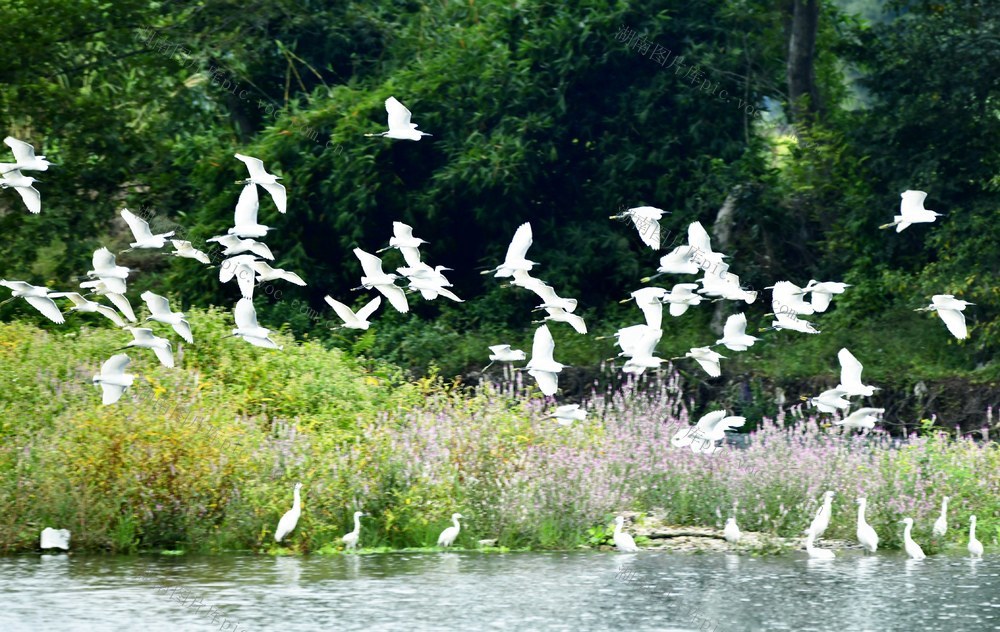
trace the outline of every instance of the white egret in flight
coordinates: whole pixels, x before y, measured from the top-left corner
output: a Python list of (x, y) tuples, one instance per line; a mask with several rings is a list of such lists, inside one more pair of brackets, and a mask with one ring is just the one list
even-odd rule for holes
[(377, 310), (381, 303), (381, 296), (377, 296), (356, 312), (354, 312), (351, 308), (327, 295), (324, 299), (345, 323), (341, 327), (353, 329), (367, 330), (370, 325), (369, 319), (373, 313)]
[(848, 393), (840, 389), (828, 389), (816, 397), (810, 398), (802, 397), (801, 399), (816, 407), (820, 411), (826, 413), (833, 413), (840, 409), (842, 410), (850, 407), (850, 402), (844, 397)]
[(662, 297), (662, 301), (669, 304), (669, 312), (672, 317), (678, 317), (684, 314), (690, 306), (695, 306), (700, 304), (703, 299), (701, 295), (696, 293), (699, 287), (697, 283), (679, 283), (674, 285), (671, 291)]
[(211, 259), (207, 254), (193, 247), (190, 241), (172, 239), (171, 243), (176, 250), (170, 254), (177, 257), (193, 259), (205, 264), (211, 264)]
[(155, 336), (152, 329), (146, 328), (128, 327), (127, 329), (132, 333), (134, 340), (125, 345), (122, 349), (133, 347), (151, 349), (163, 365), (169, 368), (173, 368), (174, 366), (171, 343), (165, 338)]
[(406, 296), (402, 288), (395, 285), (395, 280), (400, 277), (394, 274), (384, 272), (382, 268), (382, 261), (377, 257), (356, 247), (353, 251), (360, 262), (364, 273), (361, 279), (362, 287), (366, 289), (374, 288), (388, 299), (389, 303), (399, 312), (404, 313), (409, 312)]
[(530, 223), (526, 222), (518, 228), (508, 247), (504, 262), (495, 268), (484, 271), (480, 274), (487, 274), (495, 271), (495, 277), (512, 277), (517, 270), (528, 272), (537, 263), (526, 259), (526, 254), (532, 243), (532, 232)]
[(296, 526), (301, 514), (301, 500), (300, 495), (301, 483), (296, 483), (294, 487), (294, 498), (293, 507), (282, 516), (277, 526), (274, 537), (276, 542), (281, 542)]
[(535, 378), (542, 393), (548, 396), (554, 395), (558, 388), (558, 373), (562, 371), (564, 365), (555, 361), (553, 357), (554, 347), (554, 341), (549, 330), (546, 325), (541, 325), (534, 333), (531, 359), (525, 368), (531, 376)]
[(518, 350), (512, 349), (510, 344), (505, 344), (501, 345), (494, 345), (489, 347), (491, 353), (489, 356), (490, 363), (481, 371), (485, 372), (494, 362), (501, 362), (508, 363), (522, 361), (526, 359), (526, 353), (522, 350)]
[(935, 311), (946, 326), (949, 332), (958, 339), (965, 339), (968, 335), (965, 317), (962, 313), (967, 306), (976, 304), (956, 299), (953, 295), (933, 295), (931, 305), (923, 308), (919, 308), (915, 311)]
[(834, 422), (834, 425), (841, 426), (851, 429), (873, 429), (876, 423), (883, 421), (879, 415), (884, 414), (885, 410), (884, 408), (863, 407), (855, 411), (842, 420)]
[(35, 156), (34, 146), (9, 136), (2, 141), (11, 149), (16, 163), (10, 164), (0, 164), (0, 174), (14, 170), (33, 171), (46, 171), (50, 165), (55, 164), (46, 160), (44, 155)]
[(112, 321), (117, 327), (125, 327), (126, 323), (115, 309), (87, 299), (77, 292), (64, 292), (60, 293), (54, 293), (49, 296), (58, 296), (67, 298), (75, 305), (68, 310), (75, 311), (82, 313), (98, 313)]
[(842, 348), (838, 353), (838, 357), (841, 367), (841, 372), (840, 383), (836, 388), (843, 391), (849, 396), (871, 396), (879, 388), (861, 383), (861, 375), (864, 367), (851, 352), (847, 348)]
[(709, 454), (717, 451), (716, 442), (725, 439), (725, 430), (730, 430), (744, 425), (746, 420), (743, 416), (728, 416), (725, 409), (704, 414), (695, 425), (680, 429), (671, 439), (671, 444), (675, 447), (691, 446), (692, 452)]
[(274, 268), (265, 261), (255, 260), (248, 264), (256, 273), (256, 281), (260, 283), (281, 280), (286, 281), (301, 286), (306, 286), (306, 282), (296, 273), (282, 269)]
[(810, 293), (810, 303), (815, 312), (825, 312), (830, 304), (833, 295), (842, 294), (850, 285), (845, 283), (837, 282), (818, 282), (811, 279), (803, 289), (804, 292)]
[(234, 310), (234, 316), (236, 327), (230, 335), (240, 337), (254, 346), (281, 349), (269, 336), (270, 330), (259, 326), (252, 300), (243, 297), (238, 302)]
[(713, 350), (709, 347), (698, 347), (692, 349), (682, 357), (691, 358), (695, 360), (710, 377), (719, 377), (721, 373), (720, 359), (725, 359), (726, 357)]
[(12, 188), (20, 195), (25, 206), (28, 211), (33, 214), (39, 214), (41, 209), (40, 192), (34, 188), (33, 183), (40, 181), (32, 177), (24, 176), (17, 168), (4, 173), (0, 179), (0, 189)]
[(123, 252), (128, 252), (135, 249), (158, 249), (164, 247), (169, 237), (174, 235), (176, 231), (171, 231), (164, 233), (154, 235), (150, 229), (148, 222), (134, 214), (125, 207), (121, 212), (121, 216), (125, 220), (133, 235), (135, 241), (129, 244), (130, 248)]
[(912, 224), (919, 223), (931, 223), (942, 214), (924, 208), (924, 201), (928, 193), (922, 191), (908, 190), (901, 193), (900, 215), (896, 215), (892, 223), (881, 225), (880, 229), (890, 228), (895, 225), (897, 234)]
[(635, 291), (630, 294), (630, 298), (619, 302), (624, 303), (630, 300), (634, 300), (636, 304), (642, 311), (648, 326), (656, 329), (660, 329), (662, 325), (662, 309), (664, 297), (669, 293), (666, 289), (658, 287), (646, 287)]
[(106, 296), (115, 306), (129, 321), (133, 322), (137, 321), (133, 310), (128, 300), (123, 293), (114, 292), (104, 281), (97, 279), (97, 280), (82, 282), (80, 288), (91, 289), (91, 293), (99, 295)]
[(423, 244), (430, 243), (422, 239), (414, 237), (412, 227), (404, 223), (397, 221), (393, 223), (393, 237), (390, 238), (388, 247), (380, 249), (375, 253), (380, 253), (393, 248), (398, 249), (402, 255), (408, 266), (416, 266), (420, 260), (419, 251), (419, 247)]
[(109, 405), (118, 401), (126, 389), (133, 384), (134, 376), (123, 372), (131, 359), (125, 354), (116, 354), (104, 362), (101, 368), (101, 372), (93, 377), (92, 382), (101, 386), (102, 390), (102, 405)]
[(453, 526), (444, 529), (439, 536), (437, 541), (437, 545), (443, 547), (449, 547), (453, 544), (460, 532), (460, 526), (459, 519), (465, 518), (459, 513), (453, 513), (451, 517), (453, 524)]
[(273, 260), (274, 256), (266, 244), (252, 239), (241, 239), (234, 235), (225, 235), (223, 236), (216, 236), (205, 240), (208, 242), (217, 242), (225, 248), (221, 255), (228, 256), (238, 255), (244, 253), (250, 253), (269, 260)]
[(575, 421), (581, 421), (585, 420), (587, 414), (585, 409), (582, 409), (579, 404), (570, 404), (557, 407), (553, 413), (550, 413), (549, 417), (553, 417), (560, 425), (569, 426)]
[(401, 103), (394, 97), (390, 96), (385, 102), (385, 108), (388, 114), (388, 131), (375, 134), (364, 134), (368, 137), (379, 136), (397, 139), (419, 141), (422, 136), (430, 136), (431, 134), (417, 130), (417, 125), (411, 122), (411, 112)]
[(255, 285), (256, 273), (251, 264), (257, 260), (255, 256), (251, 254), (242, 254), (223, 260), (219, 267), (219, 280), (223, 283), (227, 283), (236, 277), (237, 282), (242, 298), (248, 299), (252, 298)]
[(175, 332), (188, 343), (193, 343), (193, 339), (190, 324), (185, 318), (184, 314), (180, 312), (172, 312), (169, 307), (169, 302), (167, 298), (156, 294), (149, 291), (141, 293), (141, 297), (152, 314), (146, 320), (151, 320), (171, 325)]
[[(59, 308), (50, 297), (50, 290), (42, 286), (36, 286), (20, 281), (10, 281), (0, 279), (0, 286), (6, 287), (12, 291), (12, 297), (0, 303), (1, 305), (17, 298), (21, 298), (47, 318), (58, 324), (64, 323), (65, 319)], [(60, 294), (53, 294), (51, 296), (57, 296)]]
[(262, 238), (272, 228), (258, 223), (259, 200), (256, 184), (250, 183), (245, 185), (239, 197), (234, 213), (234, 226), (226, 232), (241, 238)]
[(270, 194), (279, 212), (286, 213), (286, 190), (284, 186), (276, 181), (282, 178), (267, 172), (264, 167), (263, 162), (257, 158), (243, 155), (237, 153), (233, 155), (247, 166), (250, 177), (246, 179), (235, 181), (239, 184), (252, 184), (261, 186)]
[(724, 336), (715, 343), (718, 345), (722, 345), (733, 351), (745, 351), (756, 342), (759, 338), (746, 334), (746, 329), (747, 321), (744, 313), (739, 313), (728, 317), (724, 327)]
[(642, 206), (629, 209), (620, 214), (611, 216), (610, 219), (623, 219), (627, 218), (632, 221), (638, 231), (643, 242), (654, 250), (659, 249), (661, 245), (660, 240), (660, 228), (659, 221), (665, 213), (662, 209), (649, 206)]

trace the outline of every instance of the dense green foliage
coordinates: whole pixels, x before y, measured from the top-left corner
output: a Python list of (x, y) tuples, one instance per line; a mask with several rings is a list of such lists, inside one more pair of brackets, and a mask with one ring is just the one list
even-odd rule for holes
[[(816, 76), (826, 116), (790, 137), (782, 114), (789, 3), (742, 0), (627, 2), (291, 2), (124, 2), (33, 0), (0, 6), (6, 64), (0, 70), (0, 115), (8, 133), (29, 141), (59, 165), (42, 175), (43, 214), (28, 217), (13, 192), (0, 195), (0, 275), (67, 289), (101, 244), (118, 250), (128, 240), (118, 209), (147, 207), (154, 227), (172, 227), (197, 242), (228, 226), (244, 168), (232, 153), (258, 155), (289, 187), (289, 213), (279, 217), (265, 199), (261, 221), (277, 228), (267, 237), (281, 267), (299, 271), (310, 285), (257, 298), (261, 322), (289, 324), (295, 333), (422, 371), (434, 363), (449, 375), (481, 367), (485, 346), (503, 338), (523, 345), (529, 339), (532, 299), (477, 273), (496, 262), (518, 223), (532, 221), (539, 275), (565, 296), (577, 297), (593, 331), (605, 334), (638, 318), (634, 308), (616, 305), (656, 266), (656, 256), (640, 243), (633, 228), (606, 219), (621, 207), (651, 204), (667, 209), (668, 243), (695, 218), (710, 227), (727, 195), (736, 198), (733, 236), (726, 248), (741, 279), (759, 290), (778, 278), (844, 280), (854, 285), (822, 319), (822, 337), (775, 336), (746, 363), (767, 374), (810, 376), (833, 369), (835, 350), (848, 341), (876, 378), (962, 375), (995, 378), (1000, 322), (997, 187), (998, 8), (985, 2), (888, 2), (875, 25), (849, 16), (842, 8), (874, 14), (882, 2), (824, 3), (817, 40)], [(360, 270), (350, 251), (384, 246), (392, 220), (408, 221), (430, 244), (423, 251), (430, 263), (450, 266), (462, 305), (416, 302), (410, 315), (381, 312), (374, 331), (362, 337), (329, 333), (328, 322), (303, 315), (302, 304), (330, 314), (321, 299), (325, 293), (350, 301)], [(184, 306), (232, 305), (236, 292), (190, 261), (130, 252), (120, 262), (138, 269), (129, 288), (170, 294)], [(912, 312), (934, 293), (953, 293), (973, 302), (970, 341), (955, 343), (936, 319)], [(899, 235), (875, 229), (897, 211), (900, 191), (910, 188), (928, 191), (928, 207), (948, 214), (932, 226), (916, 226)], [(434, 136), (416, 144), (361, 136), (384, 127), (383, 100), (394, 94)], [(662, 353), (673, 356), (704, 342), (710, 309), (668, 323)], [(555, 332), (564, 362), (594, 366), (612, 348), (561, 330)], [(763, 118), (706, 92), (669, 62), (685, 64), (754, 108), (769, 107)], [(624, 24), (673, 54), (663, 65), (615, 38)], [(18, 303), (0, 307), (0, 316), (35, 317)], [(764, 300), (747, 309), (752, 324), (766, 323)], [(854, 94), (844, 75), (859, 76)]]

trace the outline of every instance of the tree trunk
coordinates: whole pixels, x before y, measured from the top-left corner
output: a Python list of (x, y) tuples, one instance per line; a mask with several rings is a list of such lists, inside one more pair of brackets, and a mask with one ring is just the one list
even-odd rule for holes
[(787, 61), (787, 76), (789, 99), (789, 118), (796, 123), (806, 123), (822, 110), (816, 85), (814, 67), (815, 50), (819, 13), (819, 0), (794, 0)]

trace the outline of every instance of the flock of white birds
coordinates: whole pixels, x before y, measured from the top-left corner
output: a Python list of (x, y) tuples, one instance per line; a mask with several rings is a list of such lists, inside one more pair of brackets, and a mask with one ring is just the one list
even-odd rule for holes
[[(675, 319), (705, 300), (755, 302), (758, 293), (745, 289), (723, 260), (729, 256), (713, 250), (708, 232), (696, 220), (687, 227), (688, 243), (677, 247), (660, 259), (656, 274), (641, 282), (663, 275), (703, 275), (693, 282), (677, 283), (670, 290), (653, 286), (640, 288), (623, 302), (634, 301), (641, 311), (645, 322), (621, 328), (615, 334), (625, 373), (638, 375), (669, 360), (654, 354), (662, 335), (663, 305)], [(233, 227), (224, 234), (207, 239), (223, 248), (218, 280), (223, 283), (236, 279), (241, 296), (235, 307), (232, 335), (256, 346), (280, 350), (267, 329), (258, 324), (252, 293), (259, 283), (281, 280), (304, 286), (305, 282), (296, 273), (271, 267), (275, 255), (261, 240), (271, 228), (258, 222), (258, 186), (268, 193), (279, 213), (286, 213), (286, 189), (258, 158), (235, 154), (249, 172), (235, 207)], [(55, 298), (71, 301), (70, 311), (101, 314), (134, 336), (123, 348), (149, 348), (164, 366), (174, 367), (172, 341), (156, 335), (152, 329), (127, 325), (138, 321), (126, 295), (130, 268), (118, 265), (113, 253), (104, 246), (95, 252), (88, 280), (79, 285), (89, 292), (57, 292), (21, 281), (0, 280), (13, 293), (8, 301), (20, 298), (55, 323), (66, 322)], [(588, 334), (585, 320), (575, 312), (578, 300), (560, 297), (552, 286), (529, 274), (539, 264), (526, 258), (533, 240), (530, 222), (517, 228), (502, 263), (486, 272), (537, 295), (545, 315), (535, 332), (530, 356), (506, 343), (490, 346), (489, 364), (528, 361), (524, 367), (546, 397), (557, 393), (559, 373), (566, 367), (554, 359), (555, 344), (546, 321), (566, 323), (580, 334)], [(353, 249), (363, 271), (360, 288), (377, 291), (378, 295), (356, 312), (328, 295), (324, 298), (348, 328), (367, 330), (383, 296), (398, 312), (408, 312), (407, 293), (418, 293), (428, 301), (441, 296), (460, 303), (443, 272), (451, 268), (430, 265), (421, 260), (419, 248), (427, 241), (414, 237), (412, 227), (395, 221), (387, 249), (397, 248), (407, 265), (387, 274), (380, 258), (359, 248)], [(804, 287), (785, 280), (771, 285), (774, 321), (769, 329), (819, 334), (814, 325), (800, 317), (827, 311), (833, 296), (844, 293), (848, 284), (810, 280)], [(0, 163), (0, 188), (17, 190), (31, 214), (41, 212), (41, 195), (22, 171), (46, 171), (51, 164), (27, 143), (8, 136), (3, 142), (13, 151), (14, 163)], [(841, 384), (806, 400), (824, 414), (850, 410), (850, 397), (870, 397), (878, 388), (861, 383), (862, 365), (848, 349), (840, 349)], [(727, 318), (722, 338), (670, 360), (693, 359), (710, 377), (720, 377), (722, 355), (712, 347), (744, 352), (761, 339), (746, 333), (747, 316), (741, 312)], [(727, 429), (743, 426), (745, 418), (714, 410), (673, 437), (672, 444), (714, 454)], [(210, 257), (187, 241), (169, 239), (175, 232), (153, 234), (147, 221), (124, 209), (120, 212), (135, 238), (129, 249), (161, 250), (171, 242), (174, 255), (211, 265)], [(102, 388), (104, 405), (116, 403), (135, 378), (124, 371), (131, 359), (124, 353), (111, 356), (92, 380)], [(183, 313), (171, 311), (167, 298), (148, 291), (141, 294), (150, 314), (145, 320), (169, 325), (180, 339), (193, 344), (192, 328)], [(410, 122), (411, 112), (392, 96), (385, 101), (389, 131), (368, 135), (416, 141), (427, 135)], [(659, 223), (665, 211), (644, 205), (611, 217), (633, 221), (644, 243), (654, 250), (661, 248)], [(968, 337), (963, 311), (970, 303), (942, 293), (922, 310), (936, 311), (955, 338)], [(933, 222), (940, 214), (923, 208), (924, 191), (904, 191), (899, 214), (890, 225), (900, 232), (912, 224)], [(862, 406), (834, 423), (849, 428), (872, 429), (885, 409)], [(564, 426), (587, 418), (579, 403), (557, 406), (549, 416)], [(293, 529), (300, 513), (298, 484), (293, 509), (286, 513), (274, 537), (278, 540)], [(114, 307), (87, 298), (104, 295)], [(458, 533), (457, 513), (452, 537)], [(403, 277), (406, 288), (396, 284)]]
[[(804, 532), (805, 538), (805, 550), (811, 559), (831, 560), (835, 558), (834, 550), (814, 547), (814, 541), (823, 535), (830, 523), (832, 515), (832, 502), (835, 495), (834, 491), (826, 491), (823, 496), (823, 500), (808, 528)], [(864, 496), (856, 499), (858, 506), (856, 537), (866, 555), (877, 551), (879, 538), (875, 530), (865, 519), (867, 500)], [(913, 522), (912, 518), (906, 517), (900, 523), (905, 525), (903, 533), (904, 549), (910, 559), (917, 560), (925, 559), (926, 555), (920, 546), (911, 537)], [(624, 552), (635, 552), (639, 549), (631, 535), (623, 531), (624, 516), (617, 516), (613, 539), (617, 550)], [(969, 531), (967, 549), (972, 559), (981, 559), (984, 551), (983, 545), (976, 537), (976, 515), (971, 515), (969, 519)], [(945, 537), (948, 527), (948, 507), (949, 497), (945, 496), (942, 501), (941, 514), (932, 526), (932, 536), (937, 539)], [(743, 537), (734, 517), (729, 517), (726, 522), (723, 532), (724, 540), (735, 545)]]

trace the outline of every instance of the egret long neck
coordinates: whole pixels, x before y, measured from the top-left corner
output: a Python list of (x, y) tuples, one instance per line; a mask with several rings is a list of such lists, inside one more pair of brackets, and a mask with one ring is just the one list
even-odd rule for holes
[(359, 533), (360, 529), (360, 517), (356, 515), (354, 517), (354, 525), (355, 523), (354, 531)]
[(862, 524), (866, 524), (865, 519), (865, 514), (866, 502), (860, 502), (858, 510), (858, 521), (859, 525)]
[(911, 531), (912, 525), (908, 524), (907, 524), (904, 529), (904, 541), (908, 541), (912, 540), (911, 535)]
[(459, 521), (457, 517), (453, 517), (453, 523), (456, 529), (456, 530), (460, 530), (460, 526)]
[(294, 489), (294, 497), (293, 510), (300, 510), (300, 493), (298, 489)]
[(947, 513), (947, 504), (948, 502), (946, 498), (942, 503), (942, 507), (941, 512), (942, 517), (945, 517)]
[(975, 540), (976, 524), (974, 520), (970, 522), (969, 533), (969, 539), (971, 540)]

